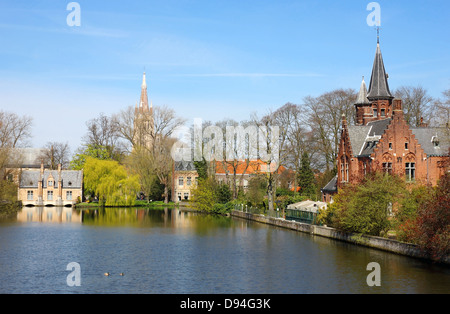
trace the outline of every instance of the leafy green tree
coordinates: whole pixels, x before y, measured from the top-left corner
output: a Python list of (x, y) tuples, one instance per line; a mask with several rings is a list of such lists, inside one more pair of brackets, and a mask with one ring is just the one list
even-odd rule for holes
[(222, 184), (218, 184), (216, 188), (217, 199), (218, 203), (223, 204), (227, 203), (227, 202), (231, 201), (232, 197), (232, 193), (229, 186), (227, 184), (223, 183)]
[(298, 183), (301, 189), (301, 194), (307, 196), (316, 195), (315, 177), (310, 165), (310, 160), (309, 156), (307, 152), (304, 152), (302, 155), (300, 171), (299, 172), (298, 179)]
[(87, 157), (84, 166), (84, 176), (85, 192), (98, 196), (101, 204), (107, 206), (129, 206), (134, 205), (137, 194), (140, 188), (138, 176), (129, 176), (125, 168), (116, 161), (106, 160), (101, 160), (90, 157)]
[(355, 185), (349, 185), (342, 188), (334, 198), (334, 202), (330, 205), (333, 218), (333, 225), (345, 231), (378, 236), (383, 232), (387, 232), (390, 227), (390, 223), (389, 219), (394, 204), (398, 202), (400, 196), (404, 194), (405, 190), (404, 180), (399, 177), (377, 172), (375, 172), (365, 177), (361, 184)]
[(0, 178), (0, 218), (5, 217), (11, 217), (17, 214), (19, 207), (16, 205), (17, 201), (17, 185), (12, 182)]
[(110, 157), (109, 151), (106, 147), (98, 146), (93, 145), (89, 144), (77, 154), (75, 154), (71, 162), (70, 163), (70, 168), (73, 170), (82, 170), (86, 161), (87, 158), (90, 157), (100, 160), (111, 160), (111, 155)]
[(204, 179), (199, 179), (197, 184), (192, 190), (192, 199), (194, 203), (196, 208), (200, 211), (210, 212), (213, 211), (214, 206), (217, 202), (216, 183), (213, 178), (208, 178)]
[(205, 159), (203, 157), (201, 161), (194, 161), (194, 165), (196, 170), (197, 170), (199, 180), (200, 179), (206, 179), (208, 175), (208, 165)]
[(411, 186), (410, 189), (406, 190), (399, 201), (398, 208), (395, 214), (395, 216), (392, 222), (393, 229), (396, 231), (397, 239), (406, 242), (410, 242), (415, 241), (412, 239), (411, 226), (416, 224), (414, 223), (417, 219), (417, 215), (421, 204), (431, 197), (432, 189), (429, 187), (417, 184), (416, 186)]
[(437, 186), (433, 191), (430, 198), (421, 203), (418, 210), (415, 231), (415, 241), (421, 249), (434, 259), (439, 260), (449, 255), (450, 253), (450, 174), (446, 173), (440, 180)]
[(258, 206), (264, 205), (263, 204), (267, 189), (267, 183), (266, 178), (262, 175), (251, 177), (248, 183), (248, 188), (246, 194), (246, 199), (251, 205)]

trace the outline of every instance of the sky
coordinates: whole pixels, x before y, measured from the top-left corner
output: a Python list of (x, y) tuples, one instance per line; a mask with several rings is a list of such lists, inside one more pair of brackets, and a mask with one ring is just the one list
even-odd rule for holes
[[(0, 110), (33, 117), (31, 147), (42, 147), (48, 142), (68, 142), (74, 153), (87, 131), (86, 122), (102, 114), (111, 115), (139, 102), (143, 71), (146, 72), (149, 100), (156, 106), (166, 106), (173, 109), (191, 125), (194, 119), (218, 121), (228, 118), (239, 121), (249, 119), (254, 112), (261, 116), (289, 102), (300, 105), (305, 96), (316, 96), (340, 88), (359, 88), (363, 75), (368, 86), (376, 47), (376, 27), (368, 24), (367, 18), (375, 10), (366, 8), (371, 1), (356, 0), (352, 1), (221, 0), (107, 1), (90, 0), (78, 1), (79, 11), (67, 7), (71, 0), (0, 0)], [(441, 97), (443, 91), (450, 88), (450, 4), (449, 0), (423, 1), (386, 1), (378, 1), (380, 22), (380, 45), (391, 90), (401, 86), (423, 86), (432, 97)], [(79, 13), (79, 26), (73, 24), (75, 13)]]

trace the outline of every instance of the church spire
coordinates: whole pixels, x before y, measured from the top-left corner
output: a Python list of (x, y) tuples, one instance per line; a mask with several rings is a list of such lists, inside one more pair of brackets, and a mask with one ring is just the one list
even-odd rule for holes
[(391, 93), (389, 89), (388, 81), (388, 77), (385, 71), (384, 64), (380, 48), (379, 41), (379, 36), (377, 36), (377, 45), (375, 57), (373, 65), (370, 84), (368, 93), (367, 98), (371, 101), (381, 99), (392, 99), (394, 98)]
[(148, 100), (147, 91), (146, 77), (146, 73), (144, 71), (143, 76), (143, 81), (141, 87), (141, 94), (139, 106), (141, 108), (143, 108), (143, 110), (149, 110)]

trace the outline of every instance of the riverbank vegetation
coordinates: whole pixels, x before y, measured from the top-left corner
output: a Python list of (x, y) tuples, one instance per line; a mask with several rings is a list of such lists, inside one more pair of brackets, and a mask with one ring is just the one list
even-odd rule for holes
[(327, 209), (319, 211), (318, 222), (344, 231), (363, 234), (386, 237), (390, 234), (395, 234), (397, 239), (401, 241), (415, 244), (436, 261), (450, 253), (450, 174), (446, 173), (441, 179), (436, 187), (425, 186), (417, 183), (406, 183), (404, 179), (400, 177), (377, 172), (365, 177), (358, 185), (348, 185), (341, 189)]

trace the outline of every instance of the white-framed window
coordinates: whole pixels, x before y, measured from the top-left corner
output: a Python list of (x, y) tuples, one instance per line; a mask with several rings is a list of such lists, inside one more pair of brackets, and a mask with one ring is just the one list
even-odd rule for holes
[(191, 177), (187, 177), (187, 185), (190, 186), (191, 184)]
[(179, 181), (178, 185), (179, 183), (179, 186), (183, 186), (184, 184), (184, 177), (179, 177), (178, 181)]
[(48, 181), (48, 186), (51, 187), (49, 186), (53, 186), (53, 181), (51, 180)]
[(415, 163), (411, 162), (405, 164), (405, 171), (406, 179), (407, 181), (411, 181), (415, 180)]
[(72, 191), (66, 191), (66, 200), (72, 200)]
[(53, 200), (53, 191), (47, 191), (47, 200), (49, 200), (49, 201)]
[(33, 191), (27, 191), (27, 200), (33, 200)]
[(188, 200), (189, 198), (189, 193), (184, 193), (184, 200)]

